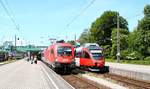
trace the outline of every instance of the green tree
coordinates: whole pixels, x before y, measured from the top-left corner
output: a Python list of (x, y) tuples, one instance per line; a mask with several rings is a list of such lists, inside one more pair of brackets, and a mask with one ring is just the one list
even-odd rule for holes
[(138, 30), (143, 30), (147, 31), (150, 30), (150, 5), (146, 5), (144, 8), (144, 19), (143, 17), (141, 21), (139, 21), (138, 26)]
[[(119, 29), (120, 37), (120, 50), (123, 51), (121, 50), (126, 50), (128, 47), (128, 38), (127, 40), (129, 32), (127, 29)], [(113, 29), (112, 33), (111, 37), (112, 35), (111, 39), (112, 37), (112, 43), (111, 56), (116, 57), (117, 51), (117, 29)]]
[(146, 5), (144, 8), (144, 17), (138, 22), (138, 26), (137, 27), (134, 31), (130, 33), (128, 39), (128, 43), (129, 47), (128, 50), (130, 50), (130, 54), (128, 55), (133, 54), (137, 54), (133, 56), (137, 59), (144, 59), (142, 58), (146, 57), (150, 55), (150, 5)]
[(150, 15), (150, 5), (146, 5), (144, 8), (144, 13), (145, 17), (149, 17)]
[(146, 56), (150, 55), (149, 46), (150, 48), (150, 31), (146, 31), (145, 33), (145, 30), (135, 30), (131, 33), (130, 34), (128, 40), (128, 42), (130, 50), (135, 51), (137, 51), (144, 56)]
[(146, 5), (144, 8), (144, 17), (140, 20), (138, 24), (137, 31), (134, 32), (136, 33), (134, 33), (136, 37), (134, 38), (136, 39), (133, 39), (133, 41), (137, 42), (131, 45), (132, 47), (132, 48), (136, 46), (136, 49), (134, 50), (136, 50), (142, 54), (144, 56), (150, 55), (149, 49), (150, 47), (150, 39), (149, 41), (150, 37), (150, 5)]
[(75, 45), (75, 41), (73, 40), (66, 42), (69, 43), (73, 45)]
[[(101, 45), (111, 45), (111, 36), (112, 30), (113, 28), (117, 28), (117, 15), (120, 13), (113, 11), (106, 11), (98, 18), (97, 18), (95, 22), (93, 22), (90, 30), (91, 36), (95, 42), (99, 43)], [(120, 28), (124, 29), (128, 29), (127, 25), (128, 25), (127, 21), (121, 16), (119, 16), (119, 20)]]
[(85, 29), (82, 33), (79, 38), (80, 42), (80, 44), (86, 43), (90, 42), (90, 34), (88, 30), (89, 29)]

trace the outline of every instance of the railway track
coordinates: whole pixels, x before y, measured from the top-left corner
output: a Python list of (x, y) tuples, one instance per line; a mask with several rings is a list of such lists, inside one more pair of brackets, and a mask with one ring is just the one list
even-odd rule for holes
[[(59, 75), (65, 80), (76, 89), (110, 89), (106, 87), (94, 82), (84, 78), (78, 75), (76, 74), (78, 74), (76, 70), (76, 73), (75, 74), (71, 74), (67, 75), (69, 74), (65, 75)], [(42, 61), (46, 66), (51, 67), (50, 65), (43, 61)]]
[(70, 74), (72, 75), (61, 75), (64, 79), (74, 87), (77, 89), (110, 89), (106, 87), (96, 83), (87, 79), (83, 78), (78, 75), (74, 75)]
[(129, 88), (130, 89), (150, 89), (150, 82), (142, 81), (129, 78), (120, 76), (118, 75), (106, 73), (104, 74), (102, 74), (87, 72), (90, 73), (92, 76), (99, 77), (106, 79), (110, 81), (110, 80), (113, 81), (114, 81), (124, 86)]
[(107, 73), (102, 73), (104, 74), (98, 73), (94, 73), (89, 71), (79, 70), (77, 71), (81, 71), (79, 72), (87, 74), (90, 73), (92, 75), (96, 77), (104, 77), (102, 78), (107, 79), (113, 81), (114, 81), (121, 84), (122, 85), (131, 89), (150, 89), (150, 82), (137, 80), (125, 77), (120, 76), (118, 75)]
[[(87, 71), (80, 70), (80, 72), (79, 71), (79, 70), (77, 71), (79, 72), (78, 74), (82, 73), (89, 73), (96, 77), (103, 77), (103, 78), (111, 80), (121, 84), (122, 85), (126, 87), (129, 87), (131, 89), (150, 89), (150, 82), (142, 81), (137, 80), (128, 78), (127, 77), (123, 77), (118, 75), (106, 73), (102, 74), (98, 73), (94, 73)], [(76, 74), (72, 74), (68, 75), (61, 75), (64, 79), (74, 87), (77, 89), (108, 89), (108, 88), (102, 85), (98, 84), (94, 82), (84, 78)]]
[(133, 86), (139, 89), (150, 89), (150, 82), (142, 81), (137, 80), (128, 78), (126, 77), (124, 77), (112, 74), (107, 74), (109, 75), (105, 75), (105, 77), (109, 77), (114, 80), (127, 84), (129, 86)]

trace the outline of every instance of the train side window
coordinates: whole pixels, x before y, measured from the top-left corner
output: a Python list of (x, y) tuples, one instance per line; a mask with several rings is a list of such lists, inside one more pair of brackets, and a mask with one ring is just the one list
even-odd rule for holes
[(82, 57), (85, 58), (90, 58), (90, 56), (87, 52), (83, 51)]

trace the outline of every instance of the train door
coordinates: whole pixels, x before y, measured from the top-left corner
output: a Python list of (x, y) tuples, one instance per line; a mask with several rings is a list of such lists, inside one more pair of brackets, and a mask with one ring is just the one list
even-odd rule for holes
[(83, 51), (81, 55), (80, 61), (80, 65), (85, 66), (92, 66), (93, 62), (93, 60), (91, 58), (89, 53), (85, 51)]
[(75, 51), (75, 63), (77, 67), (80, 67), (80, 62), (81, 54), (80, 50), (79, 52)]

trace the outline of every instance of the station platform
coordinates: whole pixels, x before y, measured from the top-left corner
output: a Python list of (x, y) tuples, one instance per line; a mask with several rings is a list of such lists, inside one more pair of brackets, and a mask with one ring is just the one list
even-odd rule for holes
[(74, 87), (73, 87), (57, 74), (43, 63), (40, 61), (37, 62), (37, 64), (31, 64), (31, 61), (28, 62), (26, 59), (21, 59), (21, 60), (0, 66), (0, 89), (74, 89)]
[(116, 63), (106, 62), (106, 64), (104, 65), (109, 66), (109, 73), (115, 74), (118, 75), (125, 77), (127, 77), (133, 79), (140, 80), (148, 82), (150, 82), (150, 66), (142, 65), (127, 64)]

